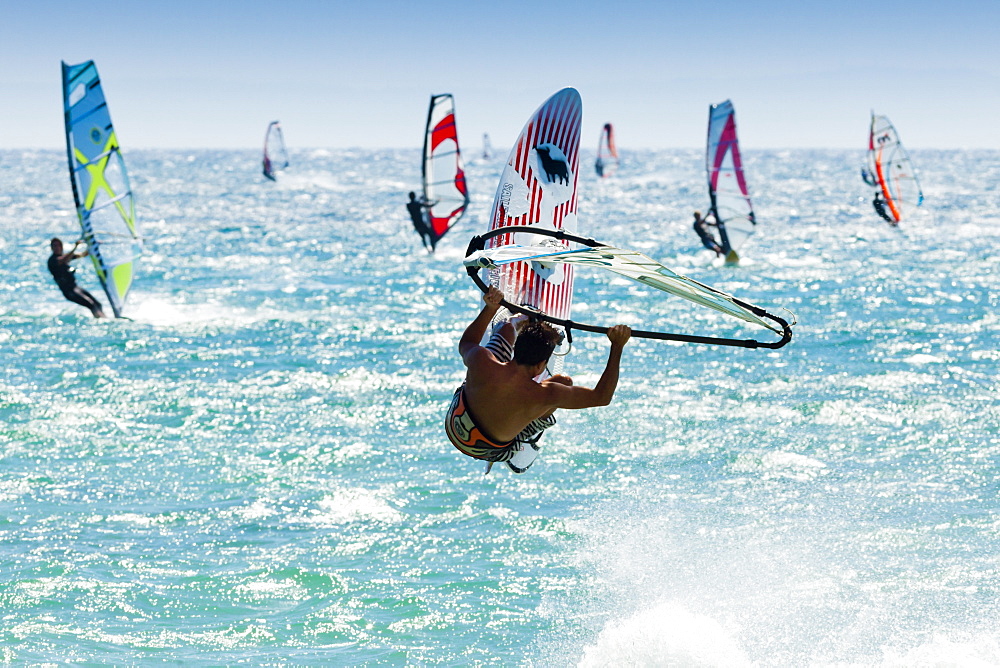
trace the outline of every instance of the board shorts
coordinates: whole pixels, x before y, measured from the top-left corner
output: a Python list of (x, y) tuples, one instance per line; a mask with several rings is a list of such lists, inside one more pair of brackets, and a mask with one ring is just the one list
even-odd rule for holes
[[(492, 463), (505, 462), (514, 471), (520, 473), (526, 471), (529, 466), (518, 466), (510, 461), (526, 448), (539, 449), (537, 443), (544, 431), (556, 423), (555, 415), (537, 419), (528, 424), (512, 441), (502, 442), (487, 435), (478, 425), (468, 409), (463, 384), (456, 389), (447, 413), (445, 424), (445, 431), (452, 444), (465, 455)], [(501, 362), (511, 361), (513, 354), (513, 346), (500, 335), (498, 327), (485, 347)]]

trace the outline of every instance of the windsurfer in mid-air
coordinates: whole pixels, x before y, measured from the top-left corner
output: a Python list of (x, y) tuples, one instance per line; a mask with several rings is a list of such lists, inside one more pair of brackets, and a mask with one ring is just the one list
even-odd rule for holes
[(700, 211), (693, 211), (694, 219), (693, 228), (706, 248), (715, 252), (718, 257), (724, 254), (724, 250), (715, 239), (708, 229), (711, 226), (717, 226), (717, 224), (708, 222), (707, 217), (702, 218)]
[[(498, 323), (486, 347), (479, 344), (499, 308), (504, 294), (493, 286), (484, 297), (485, 307), (460, 337), (459, 351), (467, 368), (465, 383), (456, 390), (447, 415), (445, 429), (451, 443), (465, 455), (492, 463), (508, 461), (525, 447), (534, 447), (544, 430), (555, 424), (554, 411), (559, 408), (578, 409), (609, 405), (617, 387), (622, 351), (632, 331), (625, 325), (614, 326), (608, 332), (611, 347), (608, 362), (600, 379), (593, 389), (573, 385), (570, 376), (556, 375), (537, 383), (534, 379), (545, 372), (550, 357), (563, 335), (545, 322), (528, 320), (523, 316)], [(513, 323), (521, 319), (518, 330)]]
[(414, 227), (420, 236), (425, 247), (429, 251), (433, 251), (434, 247), (433, 239), (430, 228), (427, 223), (425, 210), (433, 206), (433, 202), (427, 202), (422, 198), (417, 200), (416, 193), (411, 191), (409, 194), (409, 202), (405, 205), (409, 213)]
[(71, 260), (87, 257), (89, 250), (79, 253), (75, 250), (83, 243), (78, 240), (69, 253), (64, 253), (63, 241), (54, 237), (49, 244), (52, 252), (48, 260), (48, 268), (63, 295), (67, 300), (84, 306), (89, 309), (95, 318), (105, 317), (101, 304), (87, 291), (76, 285), (74, 270), (70, 265)]
[(885, 210), (885, 201), (881, 199), (880, 195), (877, 191), (872, 202), (873, 207), (877, 214), (892, 226), (897, 226), (898, 224), (896, 220)]

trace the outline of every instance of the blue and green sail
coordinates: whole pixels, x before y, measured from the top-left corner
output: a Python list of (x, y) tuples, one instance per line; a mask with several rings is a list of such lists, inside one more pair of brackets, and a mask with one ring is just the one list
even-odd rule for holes
[(111, 304), (116, 317), (120, 317), (133, 282), (135, 261), (142, 251), (142, 243), (137, 230), (133, 195), (116, 133), (113, 127), (96, 66), (92, 60), (76, 65), (62, 64), (65, 124), (70, 175), (83, 239), (87, 243), (98, 277)]

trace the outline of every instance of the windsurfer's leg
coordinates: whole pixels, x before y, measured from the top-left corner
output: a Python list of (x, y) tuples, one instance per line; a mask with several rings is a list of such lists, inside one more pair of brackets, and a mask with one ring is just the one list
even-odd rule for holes
[(91, 301), (87, 299), (79, 293), (81, 289), (75, 288), (72, 290), (67, 290), (62, 292), (65, 299), (72, 302), (83, 306), (89, 309), (91, 308)]
[(420, 214), (416, 214), (411, 213), (411, 221), (415, 230), (419, 235), (424, 246), (427, 250), (432, 250), (432, 247), (430, 243), (431, 238), (429, 229), (426, 222)]
[(419, 221), (419, 226), (418, 230), (422, 237), (425, 241), (425, 245), (432, 249), (433, 249), (432, 239), (433, 241), (432, 228), (428, 221), (426, 212), (421, 214)]
[(103, 311), (101, 304), (87, 291), (78, 286), (72, 291), (63, 293), (68, 300), (81, 305), (89, 309), (95, 318), (105, 317)]

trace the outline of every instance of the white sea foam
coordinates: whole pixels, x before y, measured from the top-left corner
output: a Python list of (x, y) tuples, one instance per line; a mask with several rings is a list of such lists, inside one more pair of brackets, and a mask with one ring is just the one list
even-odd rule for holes
[(332, 526), (362, 521), (373, 521), (390, 524), (400, 522), (405, 516), (389, 502), (390, 492), (357, 488), (336, 490), (319, 501), (315, 508), (300, 516), (298, 520), (306, 523), (324, 526)]
[(826, 464), (816, 459), (796, 453), (790, 452), (770, 451), (762, 454), (740, 453), (732, 465), (733, 472), (758, 473), (767, 476), (780, 477), (803, 482), (811, 480), (822, 474), (827, 468)]
[(931, 641), (915, 647), (904, 649), (892, 647), (885, 648), (881, 665), (887, 668), (931, 667), (992, 668), (1000, 665), (1000, 638), (995, 634), (975, 634), (979, 637), (954, 639), (945, 634), (937, 633)]
[(585, 648), (583, 656), (577, 665), (581, 668), (597, 668), (619, 666), (678, 666), (732, 668), (752, 665), (731, 632), (710, 617), (688, 611), (678, 603), (666, 602), (622, 620), (609, 622), (600, 633), (595, 644)]

